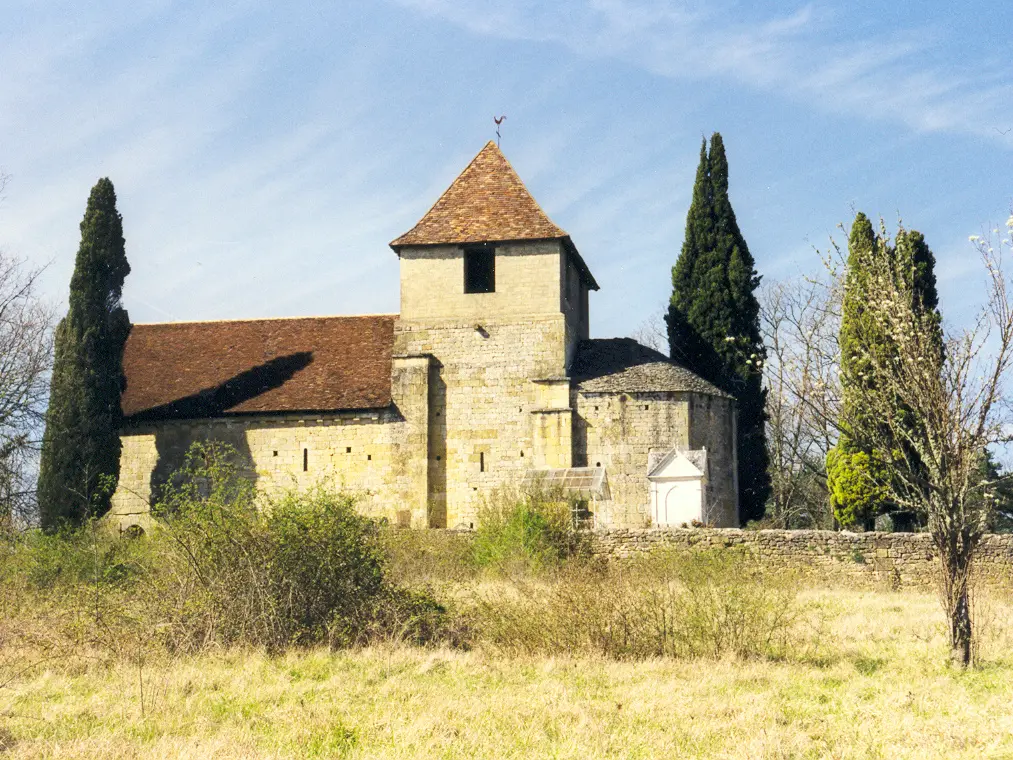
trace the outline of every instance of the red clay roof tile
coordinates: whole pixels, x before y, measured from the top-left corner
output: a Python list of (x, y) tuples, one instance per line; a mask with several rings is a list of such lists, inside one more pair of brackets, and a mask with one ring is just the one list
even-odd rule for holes
[(353, 316), (133, 325), (125, 348), (124, 361), (126, 388), (120, 403), (125, 417), (136, 419), (201, 418), (246, 413), (316, 412), (387, 407), (391, 402), (391, 369), (395, 315)]
[(431, 208), (411, 230), (390, 243), (395, 250), (404, 246), (466, 243), (495, 241), (568, 238), (567, 233), (552, 222), (534, 199), (496, 144), (489, 141)]

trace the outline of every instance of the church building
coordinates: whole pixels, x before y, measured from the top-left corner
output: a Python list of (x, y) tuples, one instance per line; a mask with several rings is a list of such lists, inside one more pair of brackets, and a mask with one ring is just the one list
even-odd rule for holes
[(400, 310), (398, 314), (135, 324), (125, 347), (121, 473), (108, 520), (121, 531), (150, 524), (150, 501), (196, 440), (230, 442), (248, 464), (248, 475), (266, 492), (320, 485), (353, 493), (362, 512), (408, 527), (471, 528), (477, 525), (482, 503), (497, 489), (536, 483), (558, 484), (585, 501), (596, 525), (639, 527), (654, 524), (738, 525), (735, 399), (667, 357), (628, 338), (592, 339), (589, 334), (589, 293), (600, 287), (569, 235), (548, 218), (494, 142), (489, 142), (413, 228), (390, 243), (400, 265)]

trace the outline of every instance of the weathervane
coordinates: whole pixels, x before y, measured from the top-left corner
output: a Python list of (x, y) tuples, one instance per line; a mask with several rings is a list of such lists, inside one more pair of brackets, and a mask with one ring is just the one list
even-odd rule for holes
[(494, 117), (494, 121), (496, 125), (497, 147), (499, 147), (501, 138), (500, 131), (500, 127), (501, 123), (507, 119), (506, 115), (502, 115), (498, 117)]

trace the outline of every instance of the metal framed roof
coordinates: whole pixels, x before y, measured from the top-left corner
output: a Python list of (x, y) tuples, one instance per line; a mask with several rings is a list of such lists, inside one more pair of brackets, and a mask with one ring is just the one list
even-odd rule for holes
[(579, 495), (598, 500), (610, 500), (611, 498), (605, 467), (575, 467), (577, 468), (533, 469), (527, 471), (522, 480), (522, 485), (539, 487), (547, 489), (560, 489), (569, 494)]

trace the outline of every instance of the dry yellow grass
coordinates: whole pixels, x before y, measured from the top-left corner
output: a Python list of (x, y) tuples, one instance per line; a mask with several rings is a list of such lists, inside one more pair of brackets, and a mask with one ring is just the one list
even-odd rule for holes
[(102, 663), (85, 659), (58, 661), (27, 671), (0, 689), (0, 749), (2, 758), (273, 758), (277, 757), (426, 758), (608, 758), (954, 758), (1013, 757), (1013, 661), (1005, 624), (1011, 610), (996, 602), (987, 613), (993, 622), (980, 669), (964, 672), (948, 669), (942, 616), (936, 599), (930, 594), (838, 591), (810, 592), (827, 609), (825, 641), (818, 655), (783, 662), (697, 661), (614, 662), (589, 658), (515, 659), (480, 651), (462, 652), (381, 647), (349, 652), (310, 651), (273, 658), (254, 652), (234, 652), (150, 663), (144, 668), (144, 709), (142, 714), (137, 668), (124, 661)]

